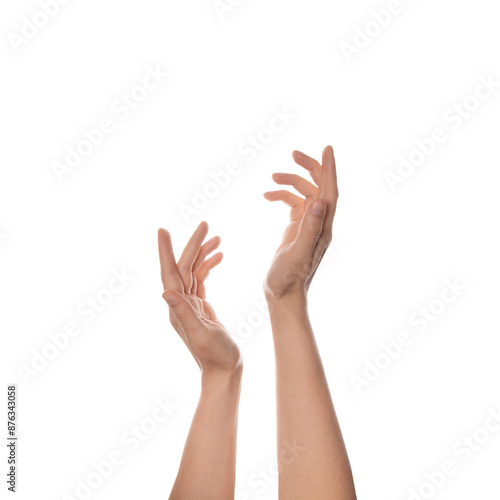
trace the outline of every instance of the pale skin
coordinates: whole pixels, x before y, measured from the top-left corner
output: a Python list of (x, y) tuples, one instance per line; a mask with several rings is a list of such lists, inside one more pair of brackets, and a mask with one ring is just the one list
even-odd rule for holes
[(273, 178), (277, 184), (292, 186), (301, 196), (282, 190), (265, 193), (266, 200), (282, 201), (291, 207), (290, 220), (265, 281), (264, 288), (270, 312), (276, 359), (277, 420), (278, 450), (283, 443), (295, 440), (303, 449), (294, 459), (285, 463), (278, 461), (279, 473), (279, 500), (355, 500), (356, 496), (350, 464), (330, 394), (322, 363), (308, 315), (307, 297), (310, 284), (332, 239), (332, 226), (337, 204), (338, 190), (335, 160), (332, 147), (328, 146), (324, 149), (321, 163), (302, 153), (296, 151), (292, 154), (295, 162), (309, 172), (312, 182), (293, 174), (275, 174)]
[[(294, 174), (273, 174), (276, 184), (292, 186), (300, 195), (284, 190), (267, 192), (263, 195), (270, 201), (282, 201), (291, 207), (290, 220), (264, 283), (264, 289), (269, 308), (275, 349), (278, 441), (279, 500), (355, 500), (356, 496), (349, 461), (308, 314), (307, 295), (313, 277), (330, 243), (338, 195), (335, 160), (332, 147), (328, 146), (323, 152), (321, 163), (298, 151), (293, 152), (294, 161), (309, 172), (311, 182)], [(217, 236), (203, 244), (208, 232), (208, 224), (202, 223), (195, 231), (179, 260), (175, 261), (169, 233), (161, 228), (158, 235), (164, 297), (169, 305), (171, 323), (192, 354), (201, 371), (202, 386), (200, 399), (187, 439), (178, 474), (170, 498), (174, 500), (225, 500), (234, 498), (237, 418), (243, 364), (240, 351), (205, 299), (205, 281), (211, 269), (222, 261), (222, 253), (208, 256), (219, 247), (220, 240)]]
[(177, 477), (170, 496), (171, 500), (203, 499), (210, 500), (228, 500), (234, 498), (237, 420), (242, 370), (242, 359), (240, 351), (221, 323), (217, 320), (214, 310), (205, 299), (205, 281), (211, 269), (222, 261), (222, 254), (218, 253), (211, 257), (206, 257), (220, 245), (220, 237), (213, 238), (202, 244), (208, 232), (208, 224), (202, 223), (195, 231), (177, 263), (175, 260), (169, 233), (161, 228), (158, 233), (161, 273), (164, 290), (163, 297), (169, 306), (171, 323), (192, 354), (201, 371), (201, 394), (186, 442)]

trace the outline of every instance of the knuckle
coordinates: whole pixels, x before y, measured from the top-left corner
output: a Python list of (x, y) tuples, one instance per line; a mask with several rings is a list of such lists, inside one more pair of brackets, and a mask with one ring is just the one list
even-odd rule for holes
[(317, 237), (321, 230), (321, 227), (313, 224), (308, 224), (305, 229), (308, 236), (313, 238)]

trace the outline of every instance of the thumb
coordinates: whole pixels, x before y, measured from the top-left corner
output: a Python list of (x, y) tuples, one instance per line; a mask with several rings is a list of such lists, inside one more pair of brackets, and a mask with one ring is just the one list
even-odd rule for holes
[(324, 200), (318, 199), (309, 205), (302, 219), (297, 238), (295, 243), (297, 251), (301, 258), (312, 258), (315, 250), (316, 244), (321, 233), (326, 212), (326, 204)]
[(162, 296), (181, 325), (184, 330), (188, 332), (199, 328), (203, 326), (202, 322), (187, 299), (183, 295), (176, 291), (172, 290), (165, 290)]

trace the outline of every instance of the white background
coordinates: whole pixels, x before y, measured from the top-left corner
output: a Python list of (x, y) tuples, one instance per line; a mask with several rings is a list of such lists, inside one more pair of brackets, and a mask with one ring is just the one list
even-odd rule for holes
[[(1, 6), (1, 78), (0, 283), (2, 350), (2, 415), (5, 422), (7, 384), (18, 384), (18, 498), (48, 500), (74, 497), (78, 478), (85, 481), (97, 463), (117, 449), (125, 459), (90, 498), (168, 498), (198, 395), (200, 373), (168, 321), (167, 307), (162, 298), (155, 236), (158, 226), (170, 229), (178, 253), (200, 220), (209, 221), (211, 235), (221, 234), (224, 261), (208, 280), (208, 296), (222, 320), (235, 336), (250, 317), (257, 325), (242, 345), (246, 362), (240, 410), (236, 499), (276, 499), (277, 482), (272, 473), (276, 454), (273, 352), (268, 322), (253, 302), (262, 300), (261, 283), (285, 225), (288, 209), (265, 201), (261, 193), (272, 188), (272, 171), (304, 172), (290, 159), (293, 148), (319, 158), (324, 145), (334, 145), (341, 191), (332, 248), (311, 287), (311, 315), (352, 464), (359, 499), (407, 500), (412, 489), (439, 500), (498, 499), (499, 495), (500, 432), (481, 432), (490, 411), (499, 411), (498, 313), (499, 289), (498, 188), (499, 86), (464, 119), (453, 121), (453, 107), (474, 94), (482, 78), (500, 81), (498, 7), (492, 0), (458, 1), (401, 0), (400, 11), (348, 61), (340, 44), (351, 43), (388, 1), (243, 1), (220, 16), (210, 1), (70, 0), (24, 44), (13, 43), (41, 7), (33, 0), (18, 0)], [(448, 138), (392, 191), (385, 176), (416, 148), (415, 140), (429, 138), (435, 128), (442, 128)], [(132, 453), (119, 436), (152, 415), (157, 397), (169, 397), (179, 408)], [(58, 179), (53, 163), (64, 162), (68, 146), (75, 147), (105, 117), (116, 125), (78, 166)], [(223, 170), (229, 161), (237, 161), (241, 171), (195, 216), (183, 218), (180, 206), (192, 204), (195, 190), (209, 189), (209, 173)], [(114, 271), (124, 270), (134, 278), (89, 324), (77, 311), (80, 304), (105, 289)], [(382, 351), (381, 344), (392, 341), (405, 330), (414, 341), (358, 392), (352, 382)], [(72, 320), (83, 330), (36, 375), (22, 378), (20, 371)], [(411, 316), (439, 297), (447, 279), (467, 287), (453, 303), (444, 306), (422, 334), (410, 321)], [(142, 82), (148, 67), (170, 72), (157, 88), (148, 92), (126, 119), (112, 106)], [(237, 148), (268, 125), (275, 111), (284, 109), (295, 117), (252, 158)], [(436, 492), (425, 488), (426, 474), (438, 470), (444, 461), (452, 461), (457, 469)], [(484, 441), (469, 459), (454, 448), (467, 434)], [(259, 470), (271, 468), (265, 479), (255, 482)]]

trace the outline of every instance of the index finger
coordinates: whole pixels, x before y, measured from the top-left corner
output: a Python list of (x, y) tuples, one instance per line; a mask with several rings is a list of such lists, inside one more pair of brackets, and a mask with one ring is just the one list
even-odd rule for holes
[(164, 229), (159, 229), (158, 234), (158, 243), (161, 272), (161, 277), (164, 289), (164, 290), (171, 289), (179, 292), (180, 293), (184, 293), (184, 288), (182, 280), (178, 270), (172, 246), (171, 238), (169, 232)]

